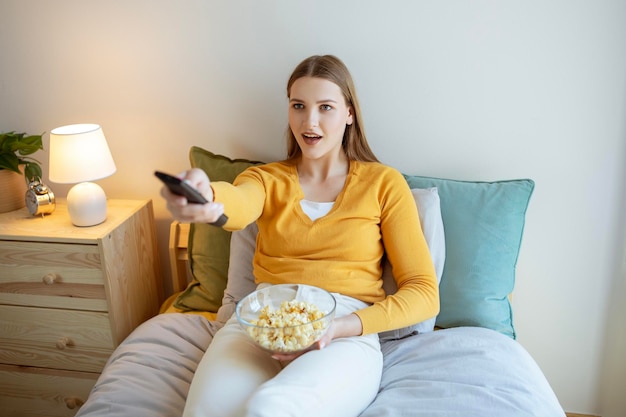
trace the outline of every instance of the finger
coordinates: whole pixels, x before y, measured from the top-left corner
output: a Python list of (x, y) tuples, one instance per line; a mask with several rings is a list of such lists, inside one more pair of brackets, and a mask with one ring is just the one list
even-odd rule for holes
[(214, 218), (213, 222), (214, 221), (217, 221), (224, 212), (224, 207), (222, 203), (214, 202), (210, 203), (205, 204), (207, 211), (207, 215), (212, 218)]
[(210, 181), (205, 171), (201, 169), (197, 168), (193, 168), (184, 172), (180, 178), (184, 180), (194, 187), (198, 187), (204, 184), (208, 184)]
[(176, 200), (179, 200), (182, 196), (177, 195), (173, 193), (166, 187), (165, 187), (161, 189), (161, 195), (166, 201), (168, 203), (172, 202)]
[(173, 193), (166, 187), (162, 187), (160, 191), (161, 196), (166, 200), (168, 206), (168, 210), (171, 205), (179, 206), (183, 206), (188, 203), (187, 199), (183, 196), (178, 195)]

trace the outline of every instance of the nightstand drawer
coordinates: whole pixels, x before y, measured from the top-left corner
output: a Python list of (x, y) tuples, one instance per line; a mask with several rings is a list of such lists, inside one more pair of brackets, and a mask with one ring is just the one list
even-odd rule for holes
[(95, 384), (98, 374), (72, 371), (52, 371), (38, 368), (20, 367), (0, 364), (0, 416), (55, 417), (70, 417), (75, 415), (80, 407), (86, 400), (91, 389)]
[(105, 313), (9, 306), (0, 306), (0, 362), (15, 365), (28, 365), (36, 367), (100, 372), (114, 348), (108, 315)]
[(68, 244), (10, 241), (0, 241), (0, 303), (18, 305), (101, 311), (107, 311), (106, 297), (103, 271), (98, 247), (94, 245)]

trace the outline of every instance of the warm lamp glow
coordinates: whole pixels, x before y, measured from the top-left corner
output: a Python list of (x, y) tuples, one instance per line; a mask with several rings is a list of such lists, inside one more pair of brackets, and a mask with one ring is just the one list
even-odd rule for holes
[(99, 185), (89, 182), (110, 176), (117, 170), (107, 144), (106, 139), (100, 126), (96, 124), (77, 124), (56, 128), (51, 131), (50, 141), (49, 177), (51, 182), (62, 183), (78, 183), (69, 192), (67, 196), (67, 206), (73, 224), (77, 226), (92, 226), (103, 222), (106, 218), (106, 195)]

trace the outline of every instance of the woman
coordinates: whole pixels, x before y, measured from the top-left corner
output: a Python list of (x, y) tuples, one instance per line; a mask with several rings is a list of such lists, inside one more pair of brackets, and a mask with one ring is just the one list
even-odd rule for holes
[[(253, 270), (257, 284), (302, 283), (321, 287), (331, 292), (337, 300), (336, 318), (316, 348), (298, 356), (272, 355), (250, 343), (234, 317), (216, 334), (197, 370), (188, 395), (184, 416), (307, 416), (342, 417), (357, 416), (375, 398), (380, 382), (382, 359), (377, 333), (407, 326), (435, 316), (439, 308), (438, 289), (433, 265), (421, 229), (415, 203), (406, 181), (398, 171), (380, 164), (367, 144), (353, 82), (345, 65), (335, 56), (311, 56), (297, 66), (287, 84), (289, 111), (288, 158), (284, 161), (249, 168), (231, 184), (210, 181), (202, 170), (192, 169), (181, 175), (211, 202), (204, 205), (187, 204), (185, 199), (162, 190), (173, 216), (181, 221), (214, 223), (226, 212), (228, 219), (224, 228), (237, 231), (256, 220), (259, 230)], [(391, 263), (398, 286), (397, 294), (386, 296), (382, 288), (381, 260), (385, 253)]]

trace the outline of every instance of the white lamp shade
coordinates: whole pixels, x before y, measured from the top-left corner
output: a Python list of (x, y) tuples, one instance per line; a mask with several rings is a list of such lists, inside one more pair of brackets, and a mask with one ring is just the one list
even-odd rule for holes
[(96, 124), (74, 124), (53, 129), (50, 134), (49, 178), (51, 182), (60, 183), (76, 183), (101, 179), (109, 176), (116, 172), (116, 167), (107, 144), (104, 134), (100, 126)]

